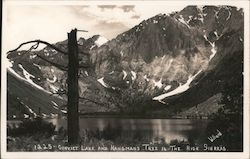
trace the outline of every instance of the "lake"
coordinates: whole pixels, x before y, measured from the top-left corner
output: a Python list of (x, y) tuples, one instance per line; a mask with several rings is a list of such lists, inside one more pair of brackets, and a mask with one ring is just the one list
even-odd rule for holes
[[(140, 140), (144, 142), (155, 142), (164, 141), (165, 143), (169, 143), (174, 140), (183, 141), (187, 141), (191, 142), (196, 141), (204, 137), (208, 120), (200, 119), (141, 119), (135, 118), (137, 119), (125, 118), (112, 118), (108, 117), (98, 118), (91, 118), (79, 117), (80, 129), (80, 135), (84, 135), (87, 132), (91, 132), (95, 134), (95, 137), (100, 138), (115, 140), (119, 138), (127, 139), (131, 139), (131, 143), (136, 140)], [(55, 125), (57, 130), (61, 127), (66, 129), (67, 125), (67, 119), (58, 119), (56, 118), (47, 120)]]

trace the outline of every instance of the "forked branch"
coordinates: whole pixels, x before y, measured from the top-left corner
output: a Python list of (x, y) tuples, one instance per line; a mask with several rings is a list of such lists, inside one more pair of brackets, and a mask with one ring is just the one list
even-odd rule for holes
[(43, 60), (50, 64), (63, 71), (67, 71), (67, 67), (61, 65), (53, 62), (45, 58), (40, 55), (36, 54), (37, 56), (38, 57)]
[(65, 54), (63, 55), (68, 55), (68, 53), (67, 52), (62, 50), (51, 44), (45, 41), (39, 40), (31, 40), (33, 41), (29, 41), (22, 43), (15, 49), (8, 51), (8, 53), (14, 52), (21, 48), (22, 46), (30, 43), (37, 43), (38, 46), (40, 43), (41, 43), (46, 45), (52, 48), (60, 53)]
[[(62, 52), (59, 48), (56, 47), (51, 44), (47, 43), (48, 42), (37, 40), (33, 40), (35, 41), (31, 41), (20, 44), (17, 48), (8, 52), (8, 53), (17, 51), (20, 48), (24, 45), (27, 44), (36, 42), (36, 44), (32, 45), (28, 51), (26, 52), (29, 52), (33, 50), (33, 49), (37, 49), (40, 43), (43, 43), (51, 47), (61, 53), (66, 54), (66, 52)], [(41, 59), (54, 66), (61, 70), (66, 71), (67, 71), (67, 67), (53, 62), (45, 58), (37, 53), (34, 54)], [(61, 51), (58, 51), (59, 50)]]
[(92, 100), (88, 98), (83, 97), (79, 97), (79, 99), (88, 101), (99, 105), (104, 105), (106, 104), (102, 103)]

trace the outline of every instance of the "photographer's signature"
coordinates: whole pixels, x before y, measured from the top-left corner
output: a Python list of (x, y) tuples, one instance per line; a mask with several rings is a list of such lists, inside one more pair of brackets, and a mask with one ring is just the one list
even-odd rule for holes
[(209, 140), (211, 141), (209, 142), (214, 142), (214, 141), (222, 136), (222, 134), (217, 128), (216, 132), (217, 130), (217, 134), (209, 136), (208, 139)]

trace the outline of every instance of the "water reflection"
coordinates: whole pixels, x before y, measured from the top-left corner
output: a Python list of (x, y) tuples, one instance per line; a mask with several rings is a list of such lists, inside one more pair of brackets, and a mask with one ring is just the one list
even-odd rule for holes
[[(135, 142), (135, 140), (141, 140), (147, 142), (155, 142), (155, 140), (162, 140), (166, 143), (170, 143), (173, 140), (194, 142), (205, 133), (201, 130), (205, 130), (207, 124), (207, 120), (200, 120), (178, 119), (132, 119), (110, 118), (79, 118), (80, 128), (80, 134), (86, 134), (85, 130), (95, 132), (95, 134), (98, 138), (115, 139), (120, 139), (118, 140), (127, 139), (125, 140), (131, 139), (131, 142)], [(67, 125), (67, 121), (64, 119), (50, 119), (49, 121), (56, 125), (57, 131), (60, 127), (64, 127), (66, 129)]]

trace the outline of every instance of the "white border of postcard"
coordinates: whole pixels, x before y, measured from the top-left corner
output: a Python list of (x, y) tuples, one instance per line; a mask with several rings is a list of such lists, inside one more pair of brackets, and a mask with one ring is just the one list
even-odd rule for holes
[[(121, 159), (128, 158), (134, 159), (159, 158), (188, 158), (192, 159), (197, 158), (212, 159), (210, 158), (241, 159), (250, 159), (249, 152), (249, 85), (249, 1), (230, 0), (224, 1), (226, 0), (207, 1), (203, 0), (195, 1), (178, 1), (180, 0), (172, 1), (168, 0), (158, 1), (149, 0), (143, 1), (92, 1), (74, 1), (66, 0), (62, 1), (58, 0), (53, 0), (35, 1), (29, 0), (25, 1), (21, 0), (3, 0), (3, 19), (2, 24), (3, 28), (2, 33), (3, 33), (2, 42), (2, 52), (1, 56), (2, 62), (2, 71), (1, 69), (2, 76), (1, 83), (2, 81), (1, 96), (1, 158), (10, 158), (12, 159), (17, 158), (21, 159), (36, 158), (58, 158), (62, 159), (67, 158), (75, 158), (73, 159), (82, 158), (98, 158), (102, 159), (107, 158), (117, 158)], [(6, 12), (7, 6), (12, 5), (104, 5), (107, 4), (117, 4), (119, 5), (124, 4), (128, 5), (139, 4), (147, 5), (156, 4), (169, 5), (170, 8), (173, 5), (229, 5), (238, 6), (244, 9), (244, 110), (244, 128), (244, 140), (243, 144), (244, 144), (243, 152), (175, 152), (7, 152), (6, 147), (6, 106), (6, 65), (6, 52), (5, 43), (6, 35), (5, 30), (9, 28), (6, 25)]]

